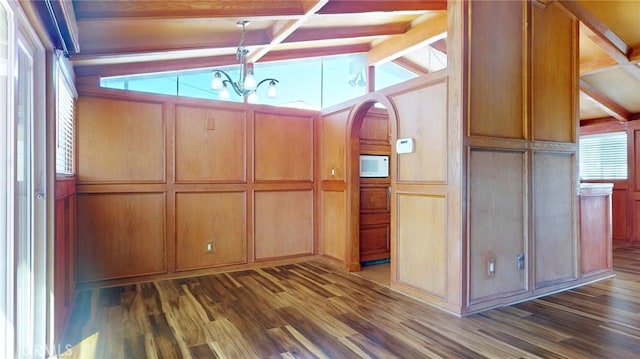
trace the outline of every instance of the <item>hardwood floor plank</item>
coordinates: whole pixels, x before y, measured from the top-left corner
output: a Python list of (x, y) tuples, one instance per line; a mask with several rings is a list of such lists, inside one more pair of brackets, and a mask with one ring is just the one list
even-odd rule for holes
[(358, 276), (318, 261), (108, 288), (98, 288), (78, 291), (68, 326), (60, 341), (71, 346), (66, 358), (321, 358), (640, 358), (640, 246), (614, 249), (615, 277), (572, 290), (462, 318), (455, 317)]
[(391, 355), (402, 358), (413, 358), (422, 357), (426, 354), (422, 352), (417, 348), (427, 343), (423, 342), (425, 341), (410, 343), (402, 336), (397, 333), (393, 333), (387, 330), (383, 330), (378, 326), (372, 323), (365, 318), (356, 315), (352, 313), (340, 314), (339, 319), (352, 328), (357, 332), (366, 338), (371, 345), (389, 352)]
[(202, 359), (217, 359), (218, 357), (209, 347), (207, 344), (200, 344), (202, 345), (193, 346), (189, 348), (190, 353), (193, 358)]
[(285, 307), (277, 310), (280, 316), (291, 326), (295, 328), (303, 336), (308, 340), (316, 345), (318, 349), (322, 351), (326, 355), (331, 358), (345, 358), (356, 357), (355, 353), (352, 352), (333, 336), (329, 335), (315, 322), (307, 317), (294, 307)]
[(149, 319), (154, 336), (154, 340), (157, 352), (156, 353), (158, 357), (170, 359), (177, 358), (175, 359), (183, 358), (180, 347), (164, 314), (150, 316)]

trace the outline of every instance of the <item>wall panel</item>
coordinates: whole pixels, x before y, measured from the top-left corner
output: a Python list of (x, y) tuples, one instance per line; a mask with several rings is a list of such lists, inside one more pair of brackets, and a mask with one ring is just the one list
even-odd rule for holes
[(130, 101), (81, 96), (78, 101), (77, 136), (78, 182), (163, 182), (165, 178), (165, 130), (162, 104), (136, 101)]
[(571, 280), (577, 278), (576, 239), (574, 209), (576, 200), (575, 195), (576, 184), (574, 178), (575, 158), (573, 153), (553, 153), (535, 152), (533, 161), (534, 169), (533, 177), (534, 181), (534, 217), (535, 279), (536, 287), (564, 280)]
[(349, 112), (349, 108), (323, 116), (320, 125), (320, 156), (321, 160), (320, 171), (321, 180), (338, 179), (344, 179), (346, 176), (345, 161), (345, 141), (347, 130), (347, 123)]
[(361, 145), (364, 144), (375, 144), (388, 145), (390, 136), (389, 119), (386, 110), (382, 109), (378, 109), (374, 107), (367, 112), (366, 116), (361, 125), (359, 135)]
[(565, 50), (571, 49), (574, 41), (574, 21), (558, 6), (547, 6), (543, 9), (535, 6), (532, 8), (532, 28), (531, 87), (532, 94), (531, 99), (533, 134), (534, 140), (565, 142), (575, 142), (575, 109), (576, 105), (574, 87), (575, 58), (573, 52)]
[(160, 273), (166, 271), (165, 254), (165, 193), (130, 193), (124, 194), (110, 193), (108, 194), (81, 194), (77, 195), (78, 255), (78, 280), (82, 282), (112, 278)]
[[(246, 263), (246, 231), (247, 227), (246, 216), (246, 192), (217, 192), (213, 193), (176, 193), (176, 269), (180, 270), (242, 263)], [(207, 252), (206, 245), (209, 241), (212, 245), (212, 252)]]
[[(525, 210), (527, 198), (526, 182), (527, 174), (526, 153), (488, 150), (471, 150), (469, 169), (469, 231), (470, 261), (469, 265), (470, 279), (470, 300), (473, 302), (489, 296), (514, 294), (524, 291), (526, 287), (526, 271), (517, 269), (517, 256), (525, 252), (527, 237), (527, 214)], [(496, 266), (493, 274), (489, 274), (489, 264), (492, 260)]]
[(314, 144), (313, 123), (313, 117), (293, 116), (287, 116), (279, 114), (255, 113), (255, 181), (313, 181), (313, 148)]
[(414, 91), (404, 93), (393, 97), (393, 101), (397, 109), (400, 122), (398, 130), (398, 138), (410, 137), (415, 139), (415, 152), (398, 156), (397, 177), (397, 182), (429, 182), (442, 183), (446, 182), (447, 158), (447, 84), (445, 79), (432, 84), (428, 87)]
[(322, 234), (321, 238), (323, 251), (324, 255), (343, 261), (346, 259), (346, 206), (345, 193), (342, 191), (321, 191), (321, 206), (325, 211), (322, 218)]
[[(77, 191), (80, 197), (77, 222), (79, 281), (86, 282), (107, 280), (134, 281), (140, 276), (151, 275), (155, 278), (176, 276), (175, 272), (235, 265), (252, 265), (255, 261), (313, 255), (316, 248), (315, 208), (317, 155), (314, 148), (318, 115), (312, 111), (172, 97), (82, 86), (80, 96), (81, 109), (78, 113), (79, 162)], [(210, 241), (213, 247), (209, 253), (205, 244)]]
[(255, 260), (260, 260), (297, 255), (309, 254), (313, 253), (313, 191), (263, 191), (254, 193), (255, 210), (255, 229), (254, 233), (255, 243)]
[(580, 200), (581, 214), (580, 229), (581, 233), (580, 242), (580, 271), (583, 276), (588, 276), (611, 270), (612, 266), (611, 219), (611, 188), (582, 188)]
[(628, 209), (629, 205), (628, 190), (625, 183), (625, 188), (616, 188), (617, 184), (614, 185), (612, 200), (612, 210), (613, 214), (612, 221), (613, 239), (620, 240), (628, 240), (629, 236), (628, 230), (629, 224), (628, 217), (629, 211)]
[(469, 76), (471, 120), (469, 122), (470, 136), (490, 136), (504, 138), (525, 138), (525, 130), (523, 118), (524, 100), (524, 81), (525, 69), (524, 32), (526, 25), (525, 12), (526, 2), (514, 1), (471, 1), (470, 6), (471, 26), (470, 45), (470, 72)]
[(247, 116), (246, 111), (233, 111), (220, 109), (185, 106), (176, 106), (175, 135), (175, 176), (176, 182), (246, 182), (246, 130)]
[(398, 261), (397, 265), (396, 280), (401, 283), (414, 287), (433, 295), (444, 298), (446, 286), (446, 246), (447, 242), (446, 231), (446, 224), (447, 202), (446, 197), (425, 194), (397, 193), (397, 213), (398, 223), (402, 223), (397, 228), (397, 255)]

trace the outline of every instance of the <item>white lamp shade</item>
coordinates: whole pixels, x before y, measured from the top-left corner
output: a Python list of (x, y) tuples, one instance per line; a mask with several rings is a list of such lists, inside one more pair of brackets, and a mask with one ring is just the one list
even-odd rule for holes
[(214, 90), (221, 90), (224, 86), (220, 73), (216, 72), (215, 71), (211, 84), (211, 88)]
[(268, 87), (267, 92), (267, 96), (270, 98), (275, 98), (277, 95), (277, 89), (275, 83), (276, 82), (271, 81)]
[(219, 97), (222, 99), (228, 99), (230, 98), (230, 94), (226, 85), (223, 85), (222, 89), (219, 94)]
[(256, 86), (256, 81), (252, 71), (249, 71), (246, 76), (244, 80), (244, 89), (249, 90), (255, 90)]

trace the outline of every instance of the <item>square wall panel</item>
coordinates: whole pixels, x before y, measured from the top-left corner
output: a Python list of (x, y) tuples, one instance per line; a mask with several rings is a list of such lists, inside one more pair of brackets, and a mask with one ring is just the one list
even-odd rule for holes
[(244, 263), (246, 262), (246, 192), (212, 192), (210, 193), (176, 193), (176, 269), (181, 270)]
[(246, 182), (246, 112), (225, 110), (213, 108), (203, 108), (183, 106), (176, 106), (175, 143), (175, 170), (176, 182)]
[(313, 117), (276, 115), (277, 114), (255, 113), (255, 151), (254, 155), (255, 167), (255, 182), (266, 181), (313, 181), (314, 146), (313, 123)]
[(254, 204), (255, 256), (256, 260), (261, 260), (298, 255), (313, 254), (313, 191), (309, 190), (301, 191), (272, 191), (256, 192)]

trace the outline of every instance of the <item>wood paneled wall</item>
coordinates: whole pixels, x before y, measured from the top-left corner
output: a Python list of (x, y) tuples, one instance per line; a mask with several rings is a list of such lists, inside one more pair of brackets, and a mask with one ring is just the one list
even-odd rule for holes
[(349, 201), (346, 190), (347, 172), (346, 164), (347, 132), (347, 127), (350, 111), (353, 105), (322, 114), (319, 127), (320, 176), (321, 180), (320, 189), (320, 208), (322, 226), (320, 234), (320, 253), (326, 256), (337, 260), (346, 264), (348, 255), (347, 239), (349, 235), (347, 224)]
[(578, 278), (577, 227), (578, 222), (576, 145), (577, 131), (577, 22), (552, 3), (542, 7), (523, 1), (506, 2), (484, 1), (467, 3), (465, 10), (469, 21), (467, 86), (469, 90), (465, 122), (465, 137), (467, 172), (468, 284), (469, 294), (464, 311), (469, 312), (542, 294), (574, 284)]
[[(391, 286), (395, 289), (430, 302), (449, 311), (460, 313), (461, 285), (461, 260), (460, 163), (461, 129), (458, 118), (448, 116), (448, 93), (447, 71), (440, 71), (369, 95), (322, 114), (319, 134), (320, 160), (322, 183), (320, 187), (322, 232), (320, 252), (337, 260), (351, 270), (359, 270), (360, 253), (358, 253), (360, 186), (358, 159), (362, 147), (360, 136), (361, 125), (374, 102), (382, 103), (388, 112), (391, 131), (391, 250)], [(395, 139), (405, 137), (414, 138), (416, 148), (413, 153), (398, 155), (394, 151)]]
[(55, 318), (53, 338), (59, 339), (62, 334), (71, 313), (73, 306), (75, 294), (76, 272), (76, 227), (76, 193), (75, 188), (76, 182), (75, 178), (61, 178), (55, 180), (55, 226), (54, 249), (55, 256), (54, 261), (54, 289), (53, 302)]
[(455, 172), (459, 165), (459, 158), (449, 152), (450, 141), (460, 143), (459, 126), (449, 123), (447, 95), (448, 91), (447, 72), (443, 71), (426, 77), (426, 81), (410, 90), (389, 94), (398, 122), (395, 139), (402, 138), (414, 138), (415, 152), (406, 154), (395, 154), (394, 180), (392, 202), (392, 287), (437, 304), (451, 310), (459, 311), (460, 286), (450, 284), (459, 282), (460, 269), (457, 265), (461, 254), (451, 248), (458, 247), (461, 239), (455, 235), (460, 212), (452, 211), (452, 206), (459, 209), (460, 174)]
[(78, 280), (83, 283), (129, 277), (162, 276), (181, 271), (236, 265), (316, 254), (315, 145), (317, 116), (316, 112), (141, 94), (81, 86), (78, 104), (78, 220)]

